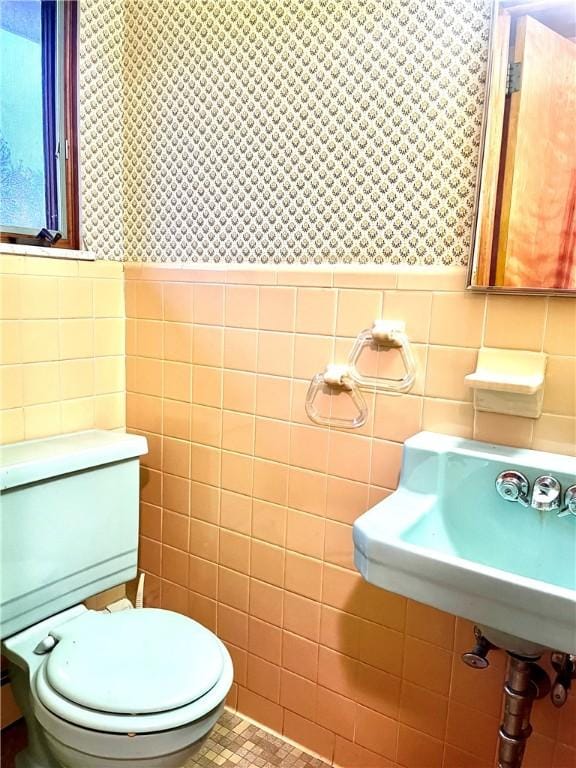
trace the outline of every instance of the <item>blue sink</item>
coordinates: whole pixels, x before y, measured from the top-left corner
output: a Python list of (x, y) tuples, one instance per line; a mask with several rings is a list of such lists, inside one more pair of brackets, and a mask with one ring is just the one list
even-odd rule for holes
[(400, 484), (395, 492), (359, 518), (354, 525), (355, 564), (365, 579), (377, 586), (464, 617), (484, 626), (526, 641), (525, 648), (532, 644), (571, 653), (576, 653), (576, 516), (558, 517), (557, 510), (541, 511), (500, 498), (494, 486), (497, 475), (512, 468), (523, 473), (531, 483), (541, 474), (551, 474), (559, 480), (564, 490), (576, 481), (576, 459), (567, 456), (492, 445), (423, 431), (405, 442)]

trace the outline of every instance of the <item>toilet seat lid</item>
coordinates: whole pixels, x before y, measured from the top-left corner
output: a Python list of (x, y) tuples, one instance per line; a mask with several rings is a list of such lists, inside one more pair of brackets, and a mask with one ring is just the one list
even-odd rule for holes
[(46, 663), (46, 678), (51, 688), (70, 701), (96, 711), (120, 714), (139, 714), (163, 712), (187, 705), (203, 696), (218, 682), (223, 670), (224, 660), (218, 639), (200, 624), (180, 614), (158, 609), (133, 609), (110, 614), (91, 612), (55, 628), (50, 634), (58, 640)]

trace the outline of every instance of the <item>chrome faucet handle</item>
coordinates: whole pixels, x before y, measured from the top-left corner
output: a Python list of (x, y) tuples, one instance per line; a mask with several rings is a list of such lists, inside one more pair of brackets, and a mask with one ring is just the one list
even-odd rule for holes
[(562, 510), (558, 513), (557, 517), (576, 516), (576, 484), (566, 489), (564, 496), (564, 506)]
[(520, 503), (523, 506), (529, 506), (530, 502), (528, 497), (529, 485), (527, 478), (520, 472), (513, 470), (507, 470), (500, 473), (496, 479), (496, 489), (500, 496), (507, 501)]
[(548, 475), (542, 475), (535, 480), (532, 491), (531, 506), (538, 510), (545, 511), (559, 509), (561, 496), (561, 485), (557, 479)]

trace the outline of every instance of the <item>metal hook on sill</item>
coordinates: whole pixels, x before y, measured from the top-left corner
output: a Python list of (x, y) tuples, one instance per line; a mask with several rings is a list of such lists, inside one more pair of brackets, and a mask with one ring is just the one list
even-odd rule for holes
[[(348, 429), (358, 428), (366, 422), (368, 412), (366, 403), (351, 375), (349, 366), (332, 364), (327, 366), (324, 372), (316, 374), (311, 382), (306, 395), (305, 408), (307, 414), (311, 420), (321, 425), (332, 426)], [(357, 415), (351, 419), (334, 416), (323, 416), (314, 405), (318, 393), (326, 386), (334, 389), (348, 392), (357, 410)]]

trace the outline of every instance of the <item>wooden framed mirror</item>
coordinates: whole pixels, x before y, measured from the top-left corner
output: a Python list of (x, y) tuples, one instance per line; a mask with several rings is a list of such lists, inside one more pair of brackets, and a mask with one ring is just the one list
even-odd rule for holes
[(493, 9), (487, 91), (474, 227), (468, 284), (470, 288), (503, 292), (576, 294), (576, 4), (571, 0), (496, 0)]

